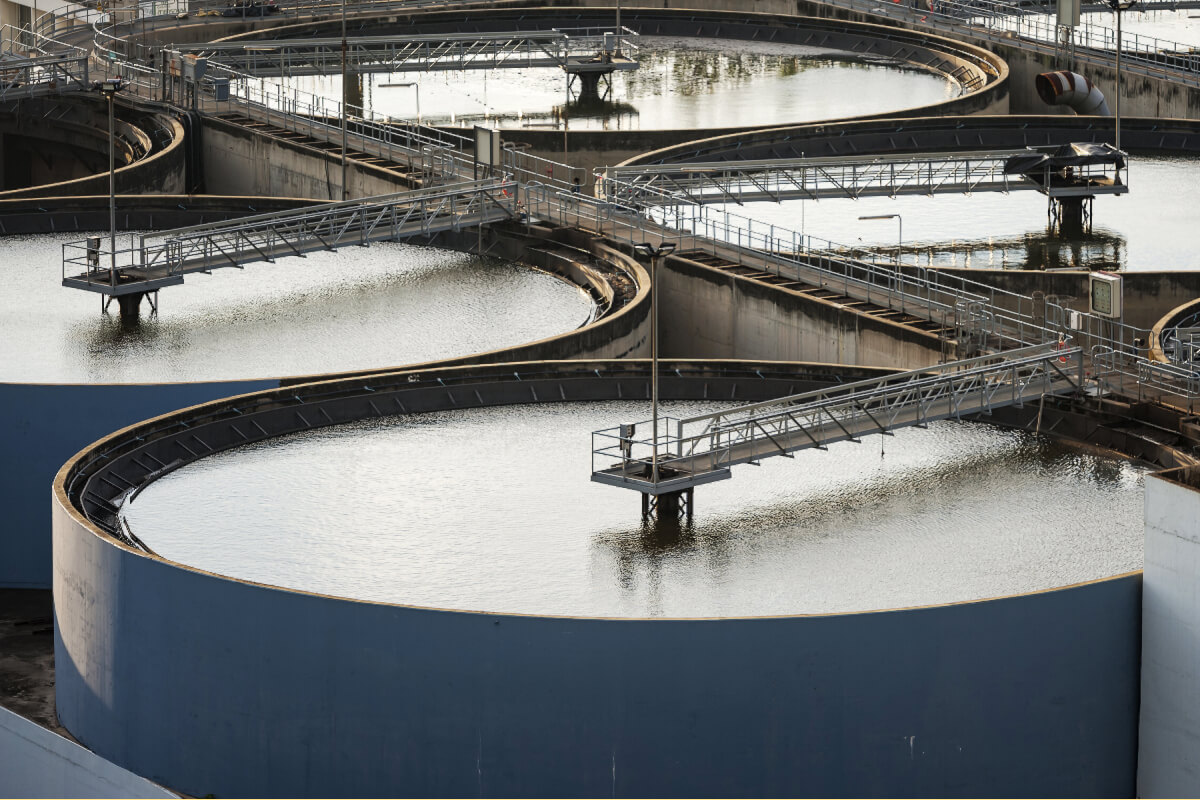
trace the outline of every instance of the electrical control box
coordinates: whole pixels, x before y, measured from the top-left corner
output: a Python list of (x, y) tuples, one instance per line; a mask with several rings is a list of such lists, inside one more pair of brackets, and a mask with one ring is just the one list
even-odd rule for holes
[(1097, 272), (1090, 274), (1089, 283), (1089, 307), (1092, 314), (1112, 319), (1120, 319), (1122, 315), (1123, 281), (1121, 276), (1113, 273)]

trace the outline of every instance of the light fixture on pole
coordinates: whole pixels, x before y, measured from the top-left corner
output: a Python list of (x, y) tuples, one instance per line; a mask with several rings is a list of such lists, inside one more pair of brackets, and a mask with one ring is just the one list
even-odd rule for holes
[(406, 88), (411, 87), (415, 89), (416, 112), (417, 124), (420, 125), (422, 120), (420, 104), (420, 84), (417, 82), (398, 82), (394, 83), (389, 83), (379, 84), (376, 88)]
[(96, 88), (107, 98), (109, 145), (109, 191), (110, 241), (110, 287), (116, 287), (117, 278), (115, 236), (116, 212), (115, 189), (115, 138), (114, 115), (114, 100), (116, 93), (124, 87), (121, 78), (110, 78), (97, 84)]
[(1116, 80), (1115, 103), (1115, 134), (1114, 143), (1116, 150), (1121, 151), (1120, 118), (1120, 109), (1122, 89), (1121, 74), (1122, 52), (1123, 47), (1122, 36), (1122, 12), (1132, 7), (1138, 0), (1107, 0), (1107, 3), (1116, 15), (1117, 22), (1116, 39)]
[(858, 220), (882, 220), (895, 218), (898, 222), (898, 238), (897, 263), (901, 263), (901, 255), (903, 246), (902, 223), (902, 219), (901, 215), (897, 213), (892, 214), (872, 215), (859, 216)]
[(341, 107), (341, 178), (342, 200), (349, 199), (347, 180), (348, 175), (347, 160), (347, 102), (348, 98), (347, 75), (347, 54), (348, 49), (346, 27), (346, 0), (341, 0), (340, 8), (341, 14), (341, 84), (342, 88)]
[(650, 280), (651, 302), (651, 322), (652, 396), (652, 428), (653, 432), (652, 449), (652, 481), (656, 486), (658, 482), (658, 329), (657, 321), (658, 290), (655, 284), (657, 269), (662, 260), (675, 250), (676, 245), (672, 242), (661, 242), (658, 248), (653, 247), (649, 242), (644, 242), (634, 246), (634, 250), (641, 256), (649, 258), (651, 262)]
[[(260, 53), (279, 52), (280, 81), (277, 85), (280, 92), (282, 92), (284, 77), (284, 56), (282, 47), (279, 45), (256, 45), (248, 44), (244, 46), (244, 50), (247, 54), (254, 53)], [(266, 109), (267, 119), (267, 123), (270, 124), (270, 110), (269, 101), (267, 95), (267, 89), (264, 85), (263, 90), (263, 104)], [(247, 63), (252, 73), (254, 65), (251, 64), (252, 56), (247, 56)], [(281, 112), (282, 110), (282, 97), (280, 97)]]
[(620, 0), (616, 0), (615, 29), (615, 50), (614, 57), (620, 57), (621, 55), (620, 45), (621, 27), (621, 9)]

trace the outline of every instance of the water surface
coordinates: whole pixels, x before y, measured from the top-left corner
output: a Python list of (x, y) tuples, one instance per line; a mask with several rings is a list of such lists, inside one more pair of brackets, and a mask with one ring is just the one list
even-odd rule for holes
[(440, 249), (391, 242), (327, 252), (187, 277), (185, 285), (162, 289), (158, 317), (149, 316), (144, 302), (141, 320), (133, 326), (121, 323), (113, 302), (111, 315), (101, 314), (101, 295), (61, 286), (61, 244), (82, 238), (77, 234), (0, 237), (0, 276), (12, 301), (0, 321), (0, 382), (161, 382), (274, 377), (403, 365), (515, 345), (572, 330), (589, 320), (593, 304), (584, 292), (551, 276), (518, 264)]
[[(850, 248), (885, 248), (894, 253), (902, 240), (905, 261), (924, 265), (995, 268), (1053, 268), (1146, 270), (1199, 268), (1200, 262), (1192, 235), (1200, 221), (1200, 212), (1194, 204), (1181, 201), (1200, 180), (1200, 158), (1133, 155), (1127, 175), (1130, 192), (1121, 196), (1098, 196), (1093, 203), (1093, 230), (1082, 236), (1063, 236), (1048, 230), (1047, 199), (1037, 191), (991, 192), (851, 200), (789, 201), (779, 204), (767, 202), (713, 208), (825, 239)], [(900, 214), (900, 219), (862, 220), (858, 217)]]
[[(369, 600), (474, 610), (572, 615), (702, 617), (838, 612), (962, 601), (1058, 586), (1138, 569), (1142, 561), (1142, 467), (1034, 437), (978, 424), (947, 422), (850, 443), (734, 469), (733, 479), (697, 488), (694, 525), (681, 529), (642, 526), (638, 493), (589, 482), (590, 431), (647, 416), (646, 404), (602, 403), (453, 411), (367, 422), (278, 439), (201, 460), (150, 485), (124, 511), (133, 531), (164, 557), (219, 573), (288, 587)], [(668, 413), (687, 415), (712, 405), (668, 403)]]
[[(962, 87), (942, 76), (889, 59), (866, 57), (806, 46), (734, 40), (658, 37), (643, 37), (637, 57), (641, 66), (635, 71), (614, 73), (612, 89), (602, 104), (567, 101), (566, 73), (556, 68), (363, 75), (364, 106), (376, 113), (409, 120), (417, 117), (418, 93), (422, 121), (428, 124), (485, 124), (506, 127), (561, 128), (565, 120), (570, 129), (681, 129), (780, 124), (878, 113), (942, 101), (959, 95)], [(286, 85), (336, 101), (341, 97), (340, 76), (291, 78)], [(383, 84), (417, 83), (419, 90), (409, 86), (384, 87)]]

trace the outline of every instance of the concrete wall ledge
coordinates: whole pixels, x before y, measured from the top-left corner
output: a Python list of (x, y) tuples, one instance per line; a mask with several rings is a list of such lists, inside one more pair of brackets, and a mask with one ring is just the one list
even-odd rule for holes
[(173, 798), (178, 796), (96, 755), (86, 749), (0, 706), (0, 794), (6, 797), (49, 798)]

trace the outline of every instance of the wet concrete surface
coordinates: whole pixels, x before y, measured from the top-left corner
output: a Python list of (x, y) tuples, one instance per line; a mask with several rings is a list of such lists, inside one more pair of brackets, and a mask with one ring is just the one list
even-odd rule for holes
[(55, 709), (55, 681), (53, 639), (53, 609), (52, 596), (50, 590), (0, 589), (0, 705), (65, 737), (73, 738), (58, 722)]

